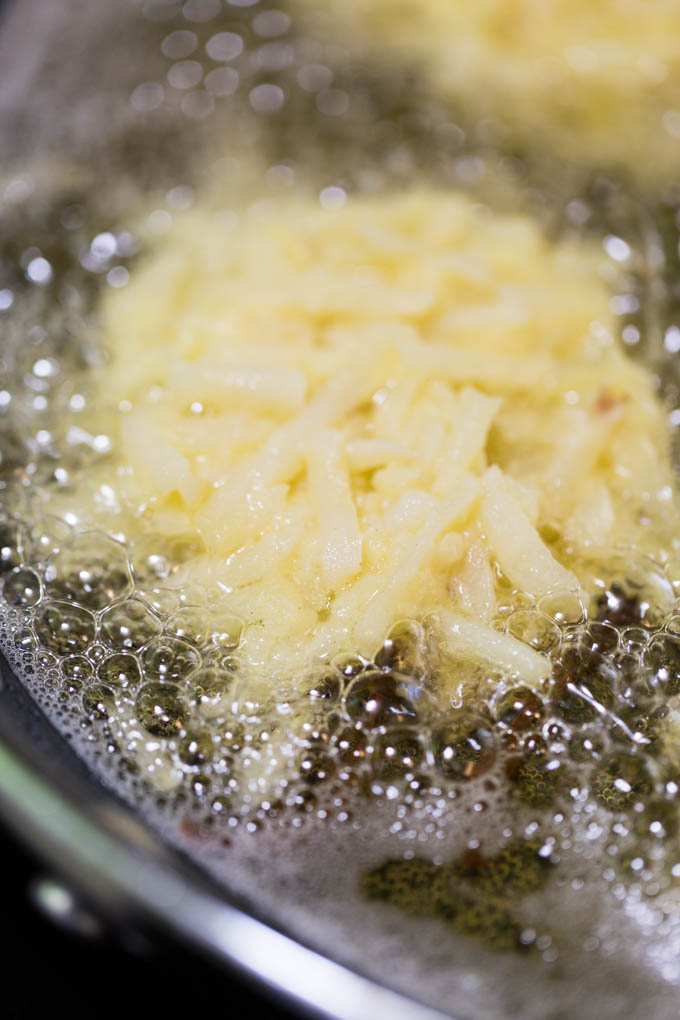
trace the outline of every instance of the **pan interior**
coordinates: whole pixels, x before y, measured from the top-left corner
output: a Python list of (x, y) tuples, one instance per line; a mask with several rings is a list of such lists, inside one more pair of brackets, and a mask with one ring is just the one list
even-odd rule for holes
[[(621, 554), (599, 586), (600, 618), (586, 624), (567, 613), (554, 620), (561, 661), (575, 673), (552, 701), (516, 693), (503, 711), (495, 704), (448, 739), (467, 764), (460, 771), (438, 767), (436, 727), (371, 733), (356, 728), (339, 685), (353, 682), (351, 662), (324, 682), (305, 705), (309, 726), (291, 742), (291, 772), (275, 792), (263, 777), (273, 722), (286, 714), (249, 704), (211, 724), (209, 754), (196, 733), (182, 731), (183, 780), (168, 783), (155, 759), (183, 725), (174, 702), (151, 705), (157, 743), (142, 761), (130, 753), (131, 726), (112, 723), (107, 701), (112, 683), (130, 692), (156, 650), (178, 681), (195, 667), (201, 598), (171, 582), (190, 553), (185, 546), (130, 551), (111, 526), (81, 536), (67, 514), (52, 512), (84, 476), (104, 470), (112, 452), (105, 420), (96, 434), (85, 429), (104, 357), (99, 316), (102, 296), (125, 286), (143, 257), (218, 178), (224, 217), (247, 198), (264, 209), (299, 188), (327, 203), (419, 186), (461, 190), (491, 210), (529, 214), (551, 238), (578, 238), (603, 248), (620, 269), (614, 310), (621, 341), (654, 375), (673, 430), (679, 423), (676, 355), (680, 347), (677, 282), (679, 194), (633, 181), (636, 175), (559, 160), (437, 96), (418, 63), (380, 59), (286, 5), (194, 0), (111, 6), (103, 3), (33, 5), (40, 32), (10, 8), (0, 43), (7, 56), (0, 125), (12, 161), (0, 187), (0, 312), (3, 334), (0, 404), (3, 596), (0, 642), (13, 667), (50, 719), (104, 783), (116, 789), (162, 838), (182, 848), (257, 912), (335, 959), (434, 1006), (465, 1016), (674, 1016), (677, 1010), (679, 920), (673, 843), (677, 827), (676, 766), (662, 736), (673, 723), (680, 653), (675, 633), (678, 562), (639, 566)], [(393, 668), (394, 641), (375, 669)], [(395, 754), (423, 762), (391, 770)], [(178, 639), (177, 618), (192, 621)]]

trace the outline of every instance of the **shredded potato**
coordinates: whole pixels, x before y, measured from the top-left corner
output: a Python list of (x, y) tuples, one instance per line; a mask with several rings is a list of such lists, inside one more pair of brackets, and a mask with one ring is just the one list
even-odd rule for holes
[[(216, 611), (246, 623), (238, 656), (252, 676), (300, 675), (311, 660), (344, 652), (373, 654), (395, 621), (437, 613), (442, 639), (455, 655), (487, 662), (536, 684), (549, 672), (545, 657), (494, 628), (501, 589), (535, 600), (548, 595), (583, 595), (584, 562), (606, 558), (622, 542), (646, 552), (658, 551), (670, 509), (665, 495), (672, 483), (663, 416), (650, 380), (615, 344), (604, 265), (589, 247), (548, 243), (527, 219), (495, 216), (463, 196), (423, 190), (383, 197), (351, 199), (343, 209), (329, 211), (302, 197), (244, 214), (227, 230), (207, 207), (186, 212), (121, 290), (107, 296), (102, 319), (111, 357), (101, 376), (102, 393), (122, 409), (116, 498), (149, 533), (168, 537), (189, 533), (202, 539), (173, 580), (207, 591)], [(657, 453), (641, 459), (641, 442)]]
[(496, 140), (508, 130), (533, 152), (539, 148), (583, 165), (633, 168), (641, 178), (654, 182), (675, 180), (680, 147), (680, 4), (675, 0), (363, 0), (313, 4), (308, 0), (297, 0), (297, 7), (312, 20), (323, 22), (322, 34), (337, 39), (339, 35), (354, 52), (363, 47), (375, 58), (396, 60), (425, 74), (436, 93), (454, 102), (454, 108), (481, 121), (481, 131)]

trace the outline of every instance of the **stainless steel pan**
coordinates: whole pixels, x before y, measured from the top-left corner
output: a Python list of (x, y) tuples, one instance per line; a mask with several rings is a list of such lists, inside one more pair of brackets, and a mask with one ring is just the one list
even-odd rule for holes
[[(562, 965), (548, 972), (491, 955), (426, 925), (411, 928), (387, 913), (376, 921), (376, 938), (398, 950), (418, 971), (417, 958), (425, 940), (435, 974), (452, 978), (447, 996), (429, 984), (427, 968), (412, 986), (429, 1007), (393, 989), (410, 990), (410, 970), (385, 967), (386, 952), (361, 955), (366, 939), (351, 953), (351, 925), (335, 945), (332, 920), (321, 939), (313, 902), (301, 903), (301, 910), (268, 909), (254, 887), (214, 881), (99, 781), (74, 753), (2, 660), (0, 691), (0, 811), (5, 821), (107, 922), (124, 930), (164, 931), (207, 954), (218, 967), (234, 968), (301, 1009), (339, 1018), (435, 1018), (434, 1004), (450, 1015), (518, 1015), (546, 1018), (603, 1015), (645, 1016), (650, 1001), (659, 1019), (678, 1015), (676, 989), (660, 985), (634, 954)], [(181, 116), (160, 103), (157, 85), (167, 71), (158, 42), (184, 8), (174, 0), (109, 4), (102, 0), (17, 0), (0, 9), (0, 131), (5, 182), (31, 222), (56, 188), (88, 196), (94, 210), (125, 218), (124, 195), (153, 194), (200, 179), (202, 163), (195, 154), (208, 152), (210, 131), (223, 133), (237, 157), (240, 145), (256, 146), (276, 169), (292, 154), (311, 176), (329, 165), (337, 182), (377, 188), (421, 172), (460, 186), (473, 175), (478, 156), (466, 151), (448, 113), (421, 92), (418, 81), (396, 69), (352, 66), (351, 57), (335, 46), (338, 92), (354, 88), (359, 98), (348, 117), (318, 116), (308, 91), (295, 85), (295, 67), (268, 71), (268, 81), (284, 74), (288, 100), (280, 118), (253, 117), (247, 96), (258, 74), (217, 114)], [(548, 221), (573, 189), (573, 177), (567, 171), (548, 178), (543, 195), (528, 187), (525, 202)], [(625, 196), (616, 202), (598, 180), (602, 216), (636, 221)], [(216, 0), (189, 0), (192, 30), (208, 23), (222, 4)], [(596, 905), (582, 896), (570, 895), (570, 924), (587, 923)], [(232, 0), (229, 23), (252, 19), (251, 2)], [(308, 66), (319, 63), (319, 43), (307, 40), (301, 50)]]

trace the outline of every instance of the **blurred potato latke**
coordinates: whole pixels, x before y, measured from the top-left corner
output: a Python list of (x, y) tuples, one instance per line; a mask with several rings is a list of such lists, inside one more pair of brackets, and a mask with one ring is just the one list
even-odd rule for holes
[(588, 168), (627, 169), (645, 183), (673, 182), (680, 154), (680, 4), (675, 0), (487, 0), (472, 4), (454, 0), (356, 0), (318, 5), (299, 0), (300, 8), (310, 19), (333, 24), (336, 38), (383, 61), (397, 61), (429, 79), (434, 96), (452, 103), (468, 122), (476, 119), (495, 140), (500, 136), (519, 151), (546, 152)]

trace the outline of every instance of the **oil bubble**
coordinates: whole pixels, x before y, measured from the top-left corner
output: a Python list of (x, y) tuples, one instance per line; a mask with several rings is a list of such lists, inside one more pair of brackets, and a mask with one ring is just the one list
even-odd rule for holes
[(367, 668), (368, 664), (367, 660), (358, 655), (352, 654), (340, 653), (331, 660), (332, 665), (346, 678), (351, 678), (357, 676)]
[(199, 654), (188, 642), (179, 639), (168, 637), (160, 637), (152, 639), (142, 652), (142, 661), (144, 672), (147, 677), (163, 680), (176, 680), (187, 677), (201, 662)]
[[(507, 623), (508, 632), (514, 637), (541, 652), (546, 652), (559, 641), (559, 629), (555, 622), (543, 613), (535, 610), (526, 609), (516, 611), (509, 616)], [(561, 613), (565, 612), (564, 606), (562, 606)]]
[(428, 667), (425, 645), (425, 636), (423, 626), (415, 621), (407, 620), (396, 623), (391, 629), (384, 643), (375, 656), (375, 663), (379, 668), (396, 672), (418, 678), (424, 676)]
[(24, 541), (24, 530), (19, 524), (7, 518), (5, 521), (0, 521), (0, 573), (9, 572), (20, 566), (22, 559), (22, 552)]
[(109, 686), (124, 688), (133, 687), (141, 681), (141, 667), (134, 655), (127, 653), (117, 653), (104, 659), (97, 667), (97, 675), (99, 679)]
[(104, 684), (97, 683), (90, 686), (83, 692), (82, 699), (83, 708), (87, 716), (91, 719), (104, 719), (108, 718), (112, 711), (114, 706), (114, 693), (112, 689)]
[(2, 590), (3, 597), (10, 606), (26, 608), (33, 606), (39, 601), (41, 593), (40, 579), (35, 572), (27, 568), (17, 568), (5, 578)]
[(195, 607), (185, 607), (173, 615), (167, 622), (165, 628), (166, 632), (174, 637), (183, 638), (199, 646), (204, 645), (210, 640), (212, 632), (210, 615), (206, 610)]
[(94, 639), (96, 632), (96, 624), (93, 616), (86, 610), (69, 602), (48, 601), (37, 611), (35, 626), (38, 638), (43, 646), (58, 655), (81, 652), (85, 650)]
[(473, 712), (462, 712), (459, 717), (436, 730), (433, 735), (433, 747), (436, 764), (442, 773), (448, 777), (460, 780), (468, 780), (477, 777), (490, 769), (495, 759), (495, 743), (490, 722), (485, 717)]
[(312, 748), (303, 755), (298, 764), (300, 774), (307, 783), (314, 784), (319, 784), (333, 777), (336, 771), (337, 766), (333, 758), (324, 751), (317, 748)]
[(517, 687), (509, 691), (500, 698), (496, 706), (496, 714), (499, 721), (510, 729), (518, 732), (526, 730), (540, 722), (545, 714), (545, 707), (541, 699), (536, 692), (526, 687)]
[(581, 623), (585, 617), (585, 612), (583, 604), (577, 595), (569, 593), (550, 594), (540, 600), (539, 605), (541, 612), (561, 626)]
[(158, 737), (169, 737), (177, 735), (185, 724), (187, 717), (187, 712), (179, 694), (179, 689), (175, 684), (153, 682), (145, 684), (139, 691), (135, 704), (136, 715), (141, 725), (151, 734)]
[(103, 613), (101, 620), (101, 631), (102, 639), (112, 648), (120, 650), (137, 651), (152, 638), (160, 634), (161, 624), (157, 617), (139, 599), (131, 599), (110, 608)]
[(390, 731), (377, 737), (372, 755), (371, 762), (375, 774), (378, 778), (386, 781), (399, 779), (415, 772), (425, 761), (425, 750), (419, 736), (410, 729)]
[(94, 669), (91, 663), (87, 657), (79, 655), (74, 655), (64, 659), (61, 664), (61, 671), (64, 678), (68, 680), (85, 681), (90, 679), (94, 673)]
[(671, 696), (680, 693), (680, 640), (665, 633), (654, 638), (644, 652), (643, 657), (643, 662), (651, 677), (653, 684), (661, 689), (666, 696)]
[(49, 597), (77, 602), (88, 609), (99, 610), (130, 592), (132, 584), (125, 550), (120, 544), (104, 535), (92, 532), (80, 535), (49, 559), (45, 571), (45, 586)]
[(212, 643), (220, 648), (227, 649), (234, 649), (240, 644), (244, 628), (243, 621), (236, 617), (225, 617), (220, 614), (215, 620), (211, 635)]
[(641, 557), (619, 563), (615, 561), (611, 566), (613, 580), (601, 575), (594, 576), (592, 582), (595, 595), (595, 614), (597, 618), (618, 627), (634, 626), (653, 627), (661, 624), (675, 602), (672, 585), (661, 568), (649, 558)]
[(184, 764), (191, 766), (199, 766), (209, 763), (212, 759), (215, 748), (213, 741), (209, 732), (205, 731), (187, 733), (181, 740), (178, 746), (178, 756)]
[(198, 710), (204, 718), (209, 719), (216, 718), (228, 714), (233, 698), (233, 686), (234, 674), (227, 670), (211, 666), (201, 668), (191, 678), (191, 689)]
[(346, 696), (346, 709), (350, 718), (368, 727), (372, 727), (402, 724), (406, 722), (417, 723), (418, 713), (409, 693), (407, 679), (400, 675), (373, 670), (365, 672), (352, 682)]
[(320, 702), (329, 703), (338, 701), (342, 692), (342, 678), (340, 673), (334, 670), (330, 670), (322, 673), (314, 679), (313, 683), (308, 691), (308, 695), (311, 700), (315, 702)]

